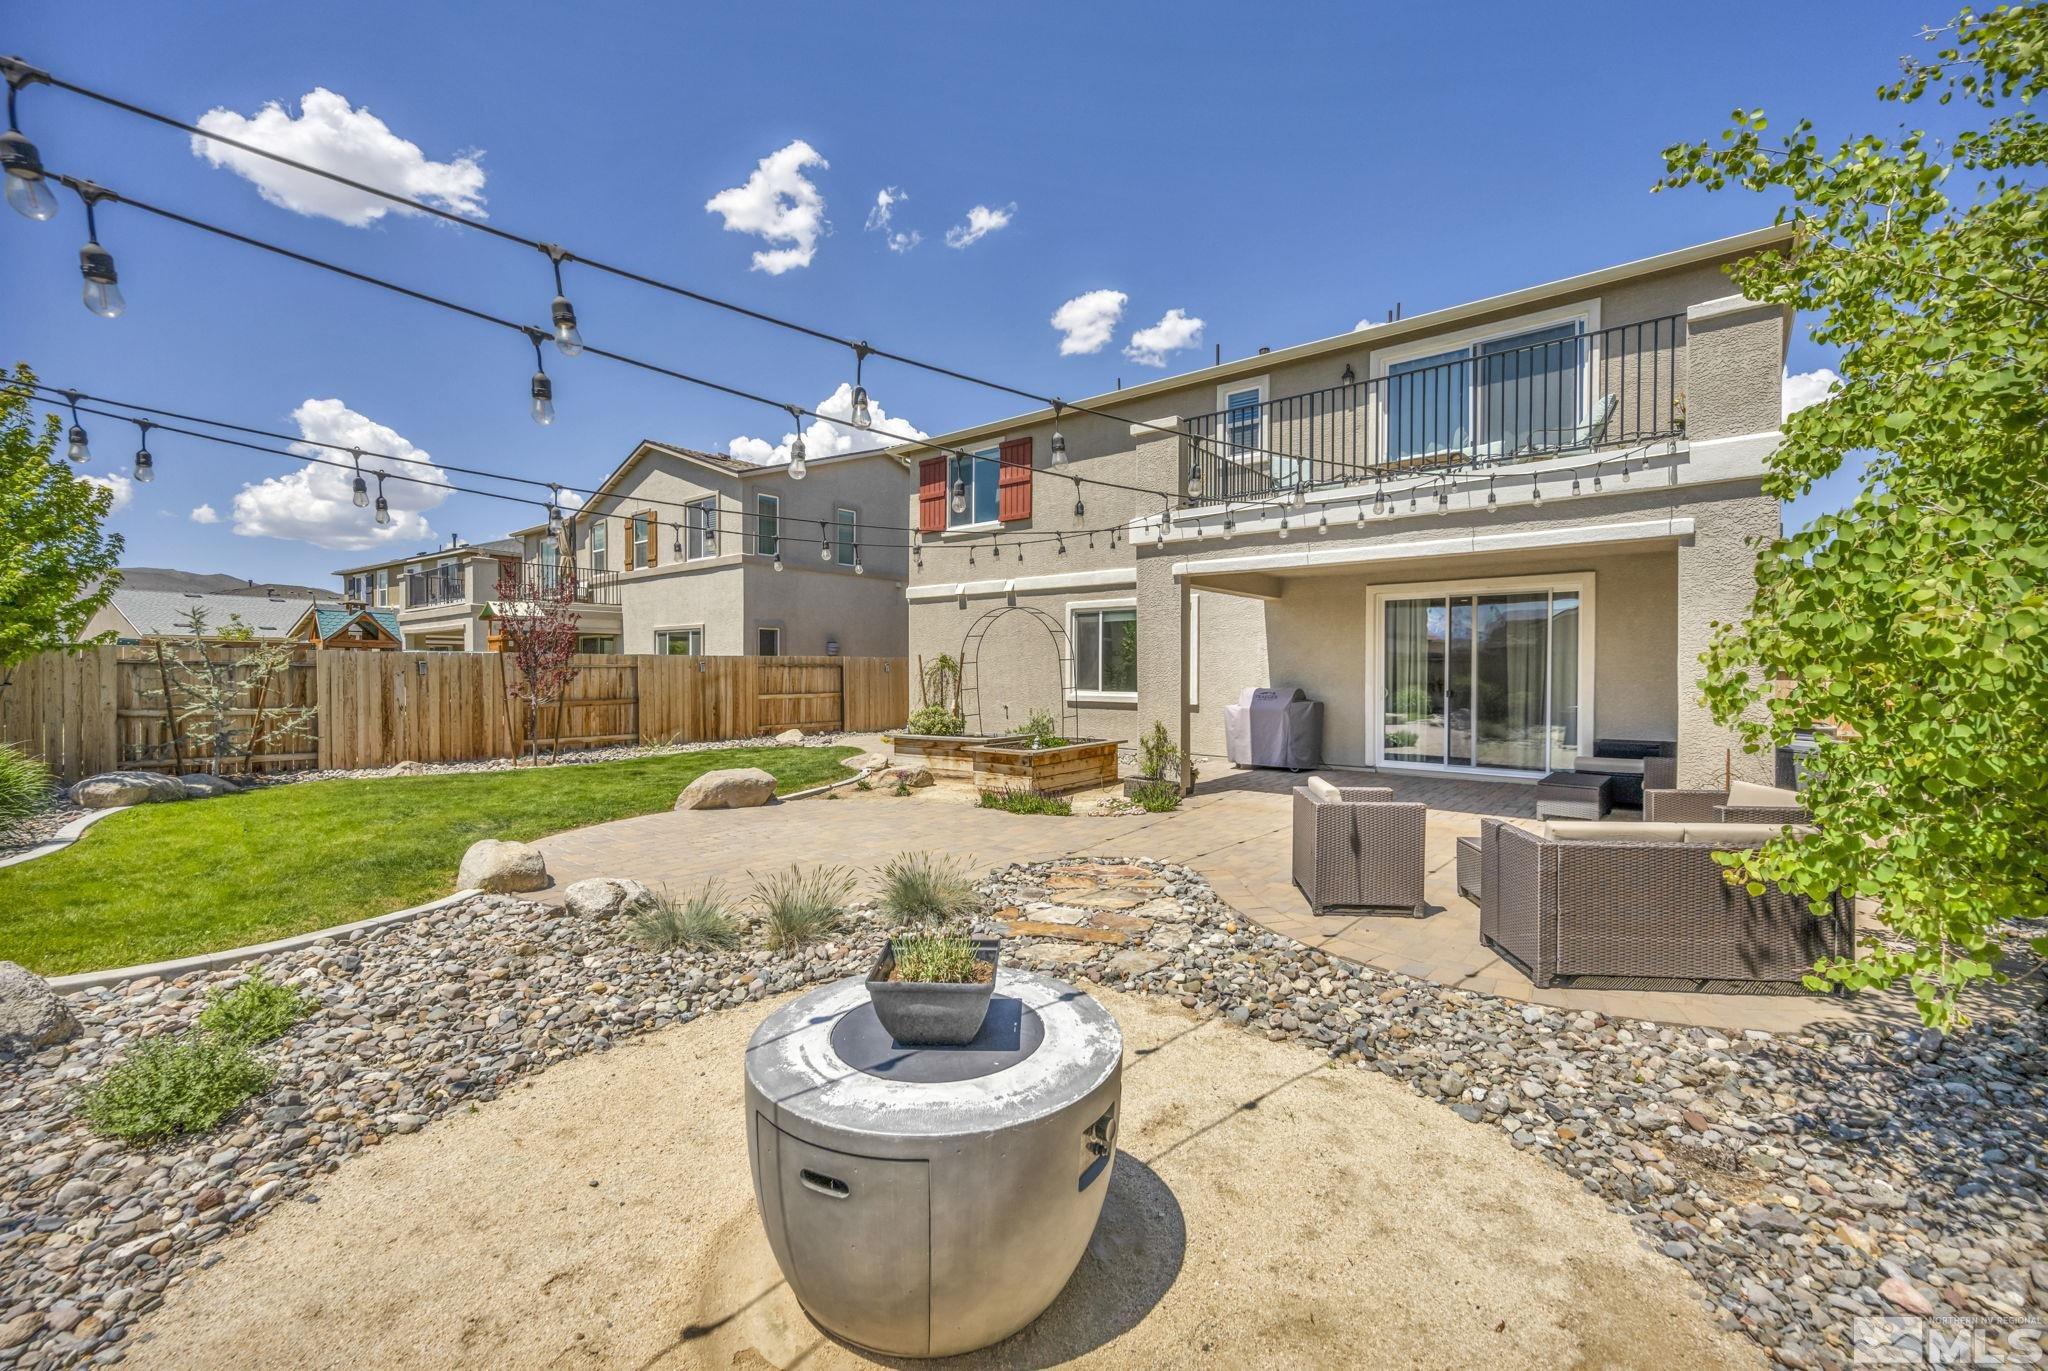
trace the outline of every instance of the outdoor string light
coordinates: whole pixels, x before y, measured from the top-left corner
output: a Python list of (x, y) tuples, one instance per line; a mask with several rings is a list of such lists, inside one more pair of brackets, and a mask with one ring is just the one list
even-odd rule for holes
[(154, 478), (154, 470), (153, 457), (147, 446), (148, 431), (153, 426), (153, 422), (145, 418), (135, 420), (140, 433), (140, 444), (133, 460), (132, 477), (135, 482), (144, 484), (152, 482)]
[(541, 343), (543, 335), (536, 329), (527, 329), (528, 337), (533, 346), (536, 360), (536, 369), (531, 382), (531, 415), (535, 422), (543, 426), (551, 425), (555, 417), (551, 380), (545, 372)]
[(790, 412), (797, 427), (791, 441), (788, 466), (788, 474), (791, 480), (803, 480), (806, 474), (806, 450), (801, 430), (802, 426), (802, 411), (792, 405)]
[(44, 74), (11, 59), (0, 59), (7, 83), (7, 131), (0, 135), (0, 167), (5, 173), (5, 199), (16, 211), (32, 221), (47, 221), (57, 213), (58, 201), (48, 185), (37, 148), (18, 128), (16, 106), (19, 89), (26, 84), (45, 79)]
[(820, 539), (819, 556), (821, 561), (831, 561), (833, 550), (830, 540), (827, 535), (827, 527), (825, 522), (821, 520), (817, 522), (820, 530)]
[(855, 347), (856, 363), (856, 379), (852, 394), (851, 423), (857, 429), (865, 431), (871, 427), (872, 419), (868, 394), (865, 389), (862, 376), (864, 361), (870, 350), (864, 341)]
[(1066, 441), (1059, 427), (1059, 418), (1063, 408), (1062, 402), (1055, 398), (1052, 404), (1054, 415), (1054, 425), (1050, 440), (1050, 459), (1053, 466), (1064, 466), (1068, 460)]
[(1497, 512), (1498, 505), (1495, 487), (1495, 478), (1489, 474), (1486, 505), (1489, 513)]
[(119, 316), (125, 308), (125, 301), (118, 284), (118, 275), (113, 258), (97, 241), (95, 207), (100, 200), (113, 198), (112, 193), (90, 182), (72, 182), (84, 205), (87, 218), (88, 240), (79, 252), (80, 268), (84, 283), (82, 297), (86, 308), (98, 316), (111, 319)]
[(1539, 508), (1542, 503), (1542, 491), (1539, 477), (1532, 472), (1531, 483), (1531, 505)]
[(1581, 493), (1580, 474), (1575, 470), (1573, 474), (1570, 490), (1571, 496), (1579, 496)]
[(551, 260), (557, 293), (551, 304), (551, 317), (554, 329), (554, 342), (564, 356), (575, 357), (585, 349), (578, 327), (575, 309), (564, 293), (561, 271), (562, 262), (568, 255), (564, 249), (555, 244), (544, 244), (541, 249)]
[(864, 566), (859, 545), (857, 542), (854, 547), (854, 557), (853, 570), (855, 575), (864, 575)]
[(1186, 488), (1187, 494), (1190, 500), (1197, 500), (1201, 497), (1203, 486), (1203, 480), (1198, 457), (1191, 459)]
[(361, 454), (360, 449), (352, 448), (351, 453), (354, 469), (352, 492), (352, 503), (358, 508), (367, 507), (369, 501), (367, 485), (360, 468)]
[(377, 493), (375, 499), (375, 523), (381, 526), (389, 526), (392, 521), (390, 508), (383, 490), (384, 472), (376, 472), (377, 484)]
[(77, 405), (81, 394), (73, 389), (61, 392), (66, 398), (72, 418), (67, 437), (66, 458), (75, 465), (81, 465), (91, 460), (87, 432), (79, 422)]
[(967, 509), (967, 492), (964, 478), (956, 475), (952, 487), (950, 499), (950, 507), (953, 514), (964, 514)]

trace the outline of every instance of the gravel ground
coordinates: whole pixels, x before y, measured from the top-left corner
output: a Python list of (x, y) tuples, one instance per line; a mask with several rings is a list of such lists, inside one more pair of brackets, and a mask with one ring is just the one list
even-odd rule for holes
[[(1555, 1166), (1630, 1216), (1648, 1242), (1694, 1275), (1725, 1320), (1789, 1366), (1844, 1366), (1854, 1319), (1931, 1309), (1983, 1327), (2048, 1319), (2048, 1262), (2041, 1148), (2048, 1131), (2048, 1061), (2037, 985), (2024, 1005), (1987, 1007), (1971, 1033), (1944, 1046), (1922, 1035), (1829, 1027), (1794, 1036), (1734, 1036), (1526, 1006), (1336, 961), (1236, 917), (1191, 870), (1151, 862), (1077, 861), (1004, 868), (983, 887), (1014, 938), (1006, 954), (1065, 976), (1162, 996), (1271, 1040), (1308, 1043), (1341, 1065), (1384, 1073)], [(144, 1152), (95, 1139), (75, 1113), (76, 1096), (138, 1039), (187, 1025), (210, 990), (232, 984), (248, 969), (136, 982), (73, 997), (83, 1036), (0, 1071), (0, 1128), (10, 1163), (0, 1175), (0, 1368), (119, 1360), (124, 1340), (176, 1276), (218, 1256), (206, 1249), (268, 1208), (304, 1193), (353, 1153), (495, 1096), (526, 1073), (710, 1011), (865, 970), (881, 934), (870, 911), (856, 910), (843, 940), (789, 957), (754, 949), (720, 956), (646, 953), (625, 941), (617, 920), (583, 921), (560, 907), (489, 895), (408, 923), (265, 959), (270, 977), (306, 988), (322, 1007), (269, 1050), (278, 1081), (243, 1117), (208, 1136)]]
[(0, 857), (8, 856), (51, 840), (64, 825), (84, 816), (88, 811), (70, 805), (60, 799), (53, 798), (52, 803), (44, 810), (15, 826), (0, 843)]

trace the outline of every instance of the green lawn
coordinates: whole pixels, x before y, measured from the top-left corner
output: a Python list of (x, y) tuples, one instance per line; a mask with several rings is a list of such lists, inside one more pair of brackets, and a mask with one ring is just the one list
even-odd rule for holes
[(757, 747), (533, 770), (306, 783), (196, 801), (142, 806), (105, 819), (67, 851), (0, 870), (0, 955), (47, 976), (135, 964), (259, 942), (400, 909), (450, 893), (463, 851), (481, 838), (524, 840), (614, 819), (667, 810), (686, 783), (709, 769), (757, 766), (776, 776), (781, 794), (850, 775), (839, 763), (856, 749)]

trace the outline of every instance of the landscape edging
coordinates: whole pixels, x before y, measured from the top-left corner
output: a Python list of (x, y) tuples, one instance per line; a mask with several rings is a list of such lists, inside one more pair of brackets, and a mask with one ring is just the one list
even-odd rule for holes
[(136, 806), (124, 805), (90, 811), (60, 827), (51, 839), (21, 852), (0, 858), (0, 868), (23, 863), (63, 850), (77, 841), (89, 827), (105, 818)]

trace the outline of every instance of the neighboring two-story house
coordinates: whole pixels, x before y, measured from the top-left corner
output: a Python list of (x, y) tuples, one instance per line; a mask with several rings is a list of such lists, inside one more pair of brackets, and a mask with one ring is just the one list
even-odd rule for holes
[(1768, 229), (1222, 364), (1082, 401), (1117, 417), (1039, 410), (933, 438), (962, 457), (908, 444), (896, 450), (919, 463), (909, 600), (910, 652), (961, 658), (971, 730), (1001, 731), (1046, 708), (1078, 735), (1130, 740), (1159, 719), (1198, 755), (1225, 752), (1222, 712), (1249, 685), (1299, 686), (1326, 705), (1323, 755), (1330, 764), (1526, 779), (1571, 764), (1603, 738), (1675, 742), (1681, 785), (1734, 774), (1769, 781), (1769, 759), (1747, 757), (1698, 701), (1698, 658), (1716, 621), (1741, 617), (1752, 596), (1756, 544), (1780, 533), (1779, 502), (1760, 490), (1764, 459), (1777, 445), (1789, 314), (1739, 297), (1722, 268), (1745, 255), (1783, 248), (1790, 230)]
[(901, 514), (913, 481), (905, 460), (877, 450), (809, 460), (804, 478), (793, 479), (787, 466), (758, 464), (644, 440), (553, 533), (545, 523), (514, 531), (507, 538), (354, 567), (341, 571), (346, 600), (395, 610), (407, 649), (492, 651), (491, 606), (503, 603), (502, 586), (548, 587), (573, 568), (581, 651), (595, 653), (902, 656), (908, 640), (904, 592), (909, 543)]

